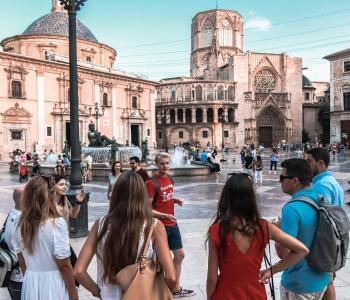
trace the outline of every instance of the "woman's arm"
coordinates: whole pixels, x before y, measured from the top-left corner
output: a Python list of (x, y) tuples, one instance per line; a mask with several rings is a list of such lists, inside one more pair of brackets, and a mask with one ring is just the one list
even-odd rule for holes
[(170, 290), (173, 291), (175, 290), (177, 278), (176, 280), (176, 273), (175, 268), (171, 254), (169, 248), (166, 234), (164, 226), (161, 222), (157, 222), (152, 235), (154, 239), (156, 254), (159, 261), (161, 265), (165, 275), (165, 280)]
[(111, 189), (111, 185), (109, 182), (107, 193), (107, 199), (110, 199), (111, 195), (110, 195), (112, 188)]
[[(84, 190), (82, 189), (80, 193), (76, 195), (76, 202), (74, 207), (69, 207), (69, 217), (72, 218), (76, 218), (78, 215), (80, 211), (81, 206), (85, 200), (86, 195), (85, 194)], [(68, 201), (67, 198), (66, 201)]]
[(285, 233), (280, 229), (276, 226), (269, 222), (268, 223), (268, 227), (270, 238), (281, 245), (289, 250), (288, 254), (278, 262), (268, 269), (260, 272), (260, 277), (261, 281), (265, 282), (267, 280), (271, 277), (271, 268), (273, 274), (280, 272), (294, 265), (302, 259), (309, 254), (308, 248), (302, 243), (296, 239), (289, 235)]
[(23, 275), (23, 277), (26, 271), (26, 264), (23, 256), (21, 252), (17, 254), (19, 265), (20, 268)]
[(80, 252), (74, 269), (74, 276), (76, 280), (80, 283), (96, 297), (100, 297), (100, 289), (94, 280), (90, 276), (87, 272), (87, 269), (93, 257), (96, 252), (97, 240), (99, 221), (98, 219), (93, 226), (89, 234), (87, 239)]
[(206, 284), (207, 300), (210, 300), (216, 288), (217, 283), (218, 279), (218, 253), (217, 249), (212, 241), (210, 237), (209, 238), (209, 246), (208, 263), (207, 282)]
[(78, 296), (77, 290), (75, 284), (73, 273), (73, 269), (70, 260), (69, 256), (68, 258), (62, 259), (56, 259), (56, 262), (63, 279), (65, 283), (65, 285), (67, 289), (71, 300), (75, 300), (79, 299)]

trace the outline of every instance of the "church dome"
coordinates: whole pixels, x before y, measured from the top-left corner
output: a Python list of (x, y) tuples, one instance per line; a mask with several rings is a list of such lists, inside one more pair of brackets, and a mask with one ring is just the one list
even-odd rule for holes
[[(23, 35), (47, 35), (62, 36), (69, 37), (68, 22), (68, 14), (64, 12), (54, 11), (50, 13), (41, 17), (32, 23), (23, 33)], [(77, 28), (77, 38), (79, 39), (86, 40), (98, 43), (98, 41), (92, 32), (82, 23), (78, 19), (76, 24)]]
[(304, 75), (302, 75), (302, 82), (303, 88), (309, 88), (313, 87), (312, 82)]

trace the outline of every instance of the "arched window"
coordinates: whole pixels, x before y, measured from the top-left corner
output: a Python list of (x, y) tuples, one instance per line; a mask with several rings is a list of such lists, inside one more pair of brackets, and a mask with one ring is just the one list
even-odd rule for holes
[(198, 123), (202, 123), (203, 121), (203, 112), (201, 108), (197, 108), (196, 111), (196, 122)]
[(205, 28), (202, 32), (202, 42), (201, 47), (210, 47), (212, 43), (213, 37), (213, 29), (211, 28)]
[(219, 30), (219, 35), (220, 37), (219, 42), (220, 46), (229, 46), (229, 47), (233, 45), (232, 33), (232, 29), (230, 23), (227, 19), (224, 19), (222, 23), (222, 27)]
[(207, 122), (210, 123), (214, 121), (213, 114), (213, 110), (212, 108), (208, 108), (207, 113)]
[(107, 93), (103, 93), (103, 106), (108, 106), (108, 94)]
[(230, 101), (234, 101), (234, 87), (230, 86), (228, 89), (228, 100)]
[(178, 109), (177, 112), (177, 118), (179, 123), (183, 123), (183, 110), (182, 109)]
[(228, 111), (228, 122), (234, 122), (234, 110), (233, 108), (229, 108)]
[(223, 108), (219, 108), (218, 111), (218, 118), (219, 122), (222, 122), (223, 115), (224, 111)]
[(223, 86), (220, 85), (218, 88), (217, 92), (218, 96), (218, 100), (224, 100), (224, 90)]
[(134, 96), (132, 98), (132, 108), (137, 109), (138, 107), (137, 98), (138, 97)]
[(174, 86), (172, 87), (171, 88), (171, 100), (174, 101), (175, 101), (176, 97), (176, 87)]
[(213, 101), (214, 99), (214, 94), (213, 96), (214, 92), (214, 87), (211, 85), (209, 85), (207, 92), (207, 101)]
[(175, 111), (176, 110), (172, 109), (170, 111), (170, 124), (174, 124), (175, 122)]
[(196, 100), (198, 101), (202, 101), (202, 88), (199, 84), (198, 87), (197, 85), (195, 89), (196, 93)]
[(186, 109), (185, 115), (186, 121), (186, 123), (191, 123), (192, 121), (192, 113), (191, 109)]
[(15, 98), (22, 98), (22, 83), (19, 81), (14, 81), (16, 80), (12, 81), (11, 85), (12, 91), (12, 97)]

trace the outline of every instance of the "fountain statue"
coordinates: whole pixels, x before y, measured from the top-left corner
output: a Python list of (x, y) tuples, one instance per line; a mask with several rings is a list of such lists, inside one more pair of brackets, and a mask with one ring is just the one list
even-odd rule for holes
[[(88, 130), (89, 147), (105, 147), (112, 144), (114, 144), (117, 142), (113, 139), (110, 139), (106, 136), (105, 135), (101, 135), (101, 133), (96, 130), (95, 125), (92, 120), (88, 126), (89, 132)], [(120, 143), (118, 146), (122, 146)]]
[(142, 142), (142, 148), (141, 146), (142, 154), (142, 161), (146, 162), (149, 155), (148, 142), (147, 138), (143, 141)]

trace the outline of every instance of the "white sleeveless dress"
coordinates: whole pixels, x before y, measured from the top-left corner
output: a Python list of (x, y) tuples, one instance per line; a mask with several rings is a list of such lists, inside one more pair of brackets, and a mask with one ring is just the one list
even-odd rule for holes
[(21, 296), (21, 300), (69, 300), (69, 294), (57, 265), (55, 258), (60, 259), (70, 258), (70, 251), (68, 231), (66, 221), (61, 217), (54, 219), (49, 219), (39, 227), (35, 240), (34, 252), (31, 255), (27, 250), (23, 248), (21, 235), (19, 227), (14, 233), (12, 241), (16, 253), (22, 253), (26, 264), (26, 270), (23, 281)]
[[(101, 300), (120, 300), (122, 295), (122, 289), (116, 284), (109, 284), (104, 282), (102, 278), (103, 269), (103, 265), (101, 260), (97, 255), (97, 283), (101, 291)], [(141, 232), (140, 239), (138, 249), (138, 256), (142, 246), (144, 242), (144, 226)], [(150, 242), (147, 257), (149, 258), (153, 258), (155, 254), (155, 251), (152, 246)], [(104, 243), (104, 239), (103, 238), (97, 246), (98, 253), (102, 256)], [(98, 233), (102, 229), (103, 223), (106, 217), (100, 218)], [(154, 218), (154, 222), (153, 229), (156, 225), (158, 220)]]

